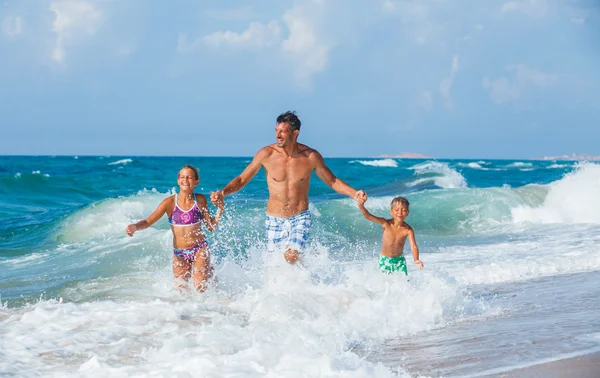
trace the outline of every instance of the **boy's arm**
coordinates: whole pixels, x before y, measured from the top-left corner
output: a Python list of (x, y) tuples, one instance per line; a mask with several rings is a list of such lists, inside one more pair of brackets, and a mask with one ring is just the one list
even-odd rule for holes
[(162, 201), (157, 208), (149, 217), (134, 224), (129, 224), (126, 228), (125, 233), (131, 237), (137, 231), (145, 229), (149, 227), (156, 222), (166, 213), (167, 205), (168, 201), (173, 199), (172, 197), (168, 197)]
[(359, 208), (363, 216), (368, 220), (372, 222), (377, 223), (383, 226), (383, 225), (387, 223), (387, 219), (379, 217), (373, 215), (366, 209), (364, 205), (364, 201), (359, 200), (358, 205)]
[(203, 222), (207, 229), (211, 232), (215, 231), (220, 221), (224, 207), (224, 201), (222, 200), (214, 202), (217, 207), (217, 211), (214, 218), (212, 217), (208, 208), (208, 204), (205, 196), (198, 193), (197, 197), (197, 201), (202, 212), (203, 216)]
[(416, 241), (414, 233), (414, 231), (411, 227), (408, 234), (408, 238), (410, 243), (411, 251), (413, 256), (414, 262), (419, 268), (419, 269), (423, 269), (424, 265), (420, 259), (419, 261), (419, 250)]

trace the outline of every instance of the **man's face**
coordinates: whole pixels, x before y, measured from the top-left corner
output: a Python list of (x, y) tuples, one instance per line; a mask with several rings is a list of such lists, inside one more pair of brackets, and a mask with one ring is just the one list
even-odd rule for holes
[(281, 148), (286, 146), (290, 144), (298, 133), (297, 131), (292, 131), (288, 123), (278, 123), (275, 128), (276, 134), (276, 138), (277, 146)]

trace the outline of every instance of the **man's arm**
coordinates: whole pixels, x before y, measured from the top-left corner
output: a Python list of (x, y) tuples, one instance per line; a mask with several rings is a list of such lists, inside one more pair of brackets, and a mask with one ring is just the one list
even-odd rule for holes
[(419, 250), (416, 241), (414, 233), (414, 231), (411, 227), (408, 234), (408, 238), (410, 243), (411, 250), (413, 257), (415, 265), (416, 265), (420, 268), (418, 269), (423, 269), (424, 264), (419, 259)]
[(126, 228), (126, 234), (131, 237), (136, 232), (145, 229), (149, 227), (160, 219), (166, 212), (167, 202), (171, 200), (172, 202), (172, 197), (168, 197), (160, 203), (158, 207), (149, 217), (134, 224), (129, 224)]
[(222, 190), (211, 193), (211, 201), (216, 202), (223, 199), (226, 196), (241, 190), (258, 172), (262, 166), (264, 160), (271, 154), (271, 148), (267, 146), (263, 148), (256, 154), (251, 162), (240, 175), (231, 180)]
[(321, 154), (318, 151), (314, 150), (310, 155), (310, 157), (313, 162), (314, 166), (314, 170), (317, 176), (326, 184), (338, 193), (346, 195), (355, 199), (357, 199), (357, 195), (362, 197), (367, 195), (362, 191), (358, 191), (351, 187), (345, 182), (334, 175), (331, 170), (327, 167)]

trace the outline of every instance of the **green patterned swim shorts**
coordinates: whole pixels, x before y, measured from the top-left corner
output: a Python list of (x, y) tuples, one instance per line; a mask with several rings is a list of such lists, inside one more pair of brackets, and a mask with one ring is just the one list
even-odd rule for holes
[(393, 258), (381, 255), (380, 254), (379, 261), (379, 268), (381, 272), (385, 273), (390, 274), (401, 271), (408, 275), (405, 257), (402, 255)]

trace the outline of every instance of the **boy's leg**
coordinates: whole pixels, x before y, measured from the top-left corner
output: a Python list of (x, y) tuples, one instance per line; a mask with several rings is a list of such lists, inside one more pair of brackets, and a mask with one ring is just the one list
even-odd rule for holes
[(212, 267), (210, 263), (210, 257), (209, 253), (208, 246), (207, 246), (197, 251), (195, 255), (195, 259), (193, 263), (194, 270), (193, 271), (193, 280), (196, 290), (203, 292), (208, 288), (208, 281), (212, 276), (213, 271)]
[(188, 262), (185, 258), (178, 256), (174, 254), (173, 257), (173, 271), (175, 279), (177, 283), (180, 288), (185, 288), (187, 281), (191, 275), (191, 270), (192, 266), (190, 262)]

